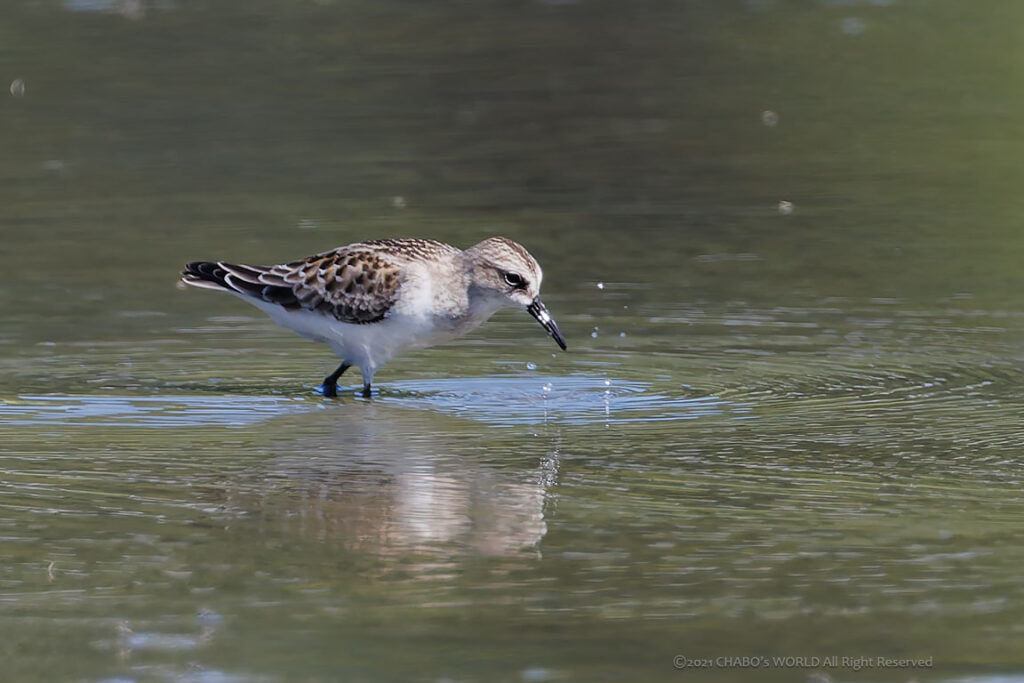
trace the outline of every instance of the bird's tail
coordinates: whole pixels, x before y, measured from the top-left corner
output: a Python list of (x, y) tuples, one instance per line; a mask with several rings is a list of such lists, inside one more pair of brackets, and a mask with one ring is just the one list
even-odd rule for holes
[(237, 288), (232, 286), (227, 279), (229, 273), (221, 264), (213, 262), (195, 261), (186, 264), (181, 274), (181, 280), (186, 284), (198, 287), (237, 293)]
[(264, 266), (254, 266), (216, 262), (195, 261), (186, 264), (181, 274), (181, 280), (188, 285), (227, 292), (257, 299), (291, 308), (298, 307), (299, 303), (290, 283), (283, 280), (280, 275), (270, 272), (271, 268)]

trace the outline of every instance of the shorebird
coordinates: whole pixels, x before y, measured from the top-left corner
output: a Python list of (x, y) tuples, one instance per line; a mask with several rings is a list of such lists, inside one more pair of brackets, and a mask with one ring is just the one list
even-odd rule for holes
[(343, 361), (317, 388), (325, 396), (337, 396), (337, 380), (352, 366), (359, 367), (363, 381), (362, 396), (370, 396), (372, 379), (384, 363), (407, 349), (427, 347), (469, 333), (502, 308), (517, 307), (529, 312), (564, 351), (567, 346), (558, 326), (539, 297), (543, 273), (535, 258), (518, 243), (503, 237), (491, 237), (463, 251), (445, 243), (421, 239), (384, 239), (354, 243), (281, 265), (260, 266), (204, 261), (187, 263), (180, 279), (188, 285), (232, 293), (264, 311), (279, 325), (309, 339), (329, 345)]

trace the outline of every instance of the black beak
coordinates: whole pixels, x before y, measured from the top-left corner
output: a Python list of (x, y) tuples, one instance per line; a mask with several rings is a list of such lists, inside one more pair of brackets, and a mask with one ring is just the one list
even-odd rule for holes
[(562, 350), (567, 350), (566, 342), (554, 320), (538, 296), (532, 302), (526, 309), (541, 325), (555, 341)]

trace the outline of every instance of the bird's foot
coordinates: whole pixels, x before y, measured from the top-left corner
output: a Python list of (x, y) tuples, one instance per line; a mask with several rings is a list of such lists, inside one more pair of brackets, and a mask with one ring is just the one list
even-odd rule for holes
[(316, 392), (324, 397), (333, 398), (337, 397), (337, 385), (334, 383), (329, 384), (325, 383), (315, 388)]
[(365, 384), (363, 388), (362, 393), (361, 391), (363, 397), (366, 398), (370, 398), (372, 394), (371, 391), (371, 387), (369, 384)]

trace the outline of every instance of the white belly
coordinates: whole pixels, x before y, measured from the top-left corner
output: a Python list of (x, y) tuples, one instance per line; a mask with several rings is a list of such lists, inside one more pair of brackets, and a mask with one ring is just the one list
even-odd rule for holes
[(244, 298), (269, 315), (274, 322), (309, 339), (329, 345), (343, 360), (372, 373), (383, 364), (404, 350), (429, 346), (451, 339), (467, 332), (480, 323), (474, 320), (475, 325), (455, 324), (445, 319), (428, 316), (412, 316), (396, 314), (377, 322), (364, 324), (344, 323), (322, 313), (300, 309), (285, 309), (278, 305), (252, 299)]

